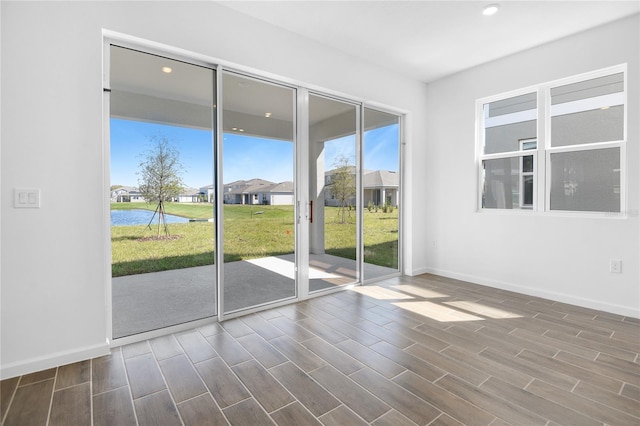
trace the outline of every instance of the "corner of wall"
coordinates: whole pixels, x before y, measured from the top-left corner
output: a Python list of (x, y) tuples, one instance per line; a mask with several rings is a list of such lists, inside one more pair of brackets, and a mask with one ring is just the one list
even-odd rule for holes
[(2, 380), (18, 376), (36, 371), (40, 371), (51, 368), (101, 356), (110, 354), (110, 345), (105, 340), (105, 343), (76, 349), (71, 351), (67, 351), (50, 354), (46, 356), (32, 358), (2, 365), (0, 365), (0, 379)]

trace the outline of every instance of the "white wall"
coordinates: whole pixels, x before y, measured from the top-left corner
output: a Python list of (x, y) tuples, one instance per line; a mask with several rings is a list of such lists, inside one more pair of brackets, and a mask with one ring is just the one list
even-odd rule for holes
[[(410, 111), (413, 117), (426, 117), (426, 85), (397, 76), (371, 63), (365, 63), (210, 2), (20, 2), (2, 1), (1, 6), (2, 93), (1, 224), (1, 374), (3, 378), (105, 353), (107, 336), (108, 240), (108, 184), (103, 178), (102, 29), (123, 33), (261, 70), (309, 84)], [(407, 159), (425, 157), (426, 122), (410, 119)], [(412, 259), (424, 258), (420, 241), (413, 243), (411, 235), (423, 235), (426, 229), (424, 221), (407, 225), (405, 256), (408, 273), (414, 268)], [(15, 187), (41, 188), (42, 204), (41, 209), (14, 209), (12, 196)], [(74, 205), (64, 193), (70, 189), (84, 197), (81, 206)], [(406, 166), (410, 176), (405, 187), (410, 194), (413, 168), (410, 160)], [(404, 205), (406, 213), (412, 211), (410, 195)]]
[[(424, 211), (428, 228), (426, 235), (427, 264), (413, 272), (431, 272), (475, 282), (632, 316), (640, 317), (640, 254), (639, 243), (640, 185), (639, 110), (640, 90), (639, 62), (640, 42), (639, 17), (635, 16), (499, 60), (435, 82), (428, 86), (428, 139), (426, 175), (428, 208)], [(601, 217), (593, 218), (545, 214), (476, 212), (475, 120), (474, 111), (476, 99), (614, 65), (628, 62), (628, 218)], [(623, 274), (609, 273), (609, 259), (622, 259)]]

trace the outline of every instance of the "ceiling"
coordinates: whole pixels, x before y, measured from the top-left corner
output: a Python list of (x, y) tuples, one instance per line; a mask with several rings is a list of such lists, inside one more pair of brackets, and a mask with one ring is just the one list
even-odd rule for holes
[[(420, 1), (379, 0), (375, 1), (219, 1), (220, 4), (350, 55), (391, 69), (419, 81), (430, 82), (454, 73), (600, 25), (640, 12), (640, 1), (513, 1), (509, 0), (465, 1)], [(483, 6), (497, 2), (500, 7), (498, 13), (492, 16), (482, 16)]]
[[(211, 130), (214, 124), (215, 93), (214, 89), (215, 73), (214, 69), (114, 45), (110, 50), (110, 115), (115, 118)], [(222, 79), (223, 128), (225, 132), (265, 137), (289, 141), (293, 140), (294, 122), (295, 91), (291, 88), (224, 71)], [(355, 105), (314, 95), (310, 95), (309, 129), (316, 129), (316, 133), (330, 139), (355, 132)], [(373, 128), (388, 125), (396, 116), (372, 111), (367, 113), (366, 127)]]

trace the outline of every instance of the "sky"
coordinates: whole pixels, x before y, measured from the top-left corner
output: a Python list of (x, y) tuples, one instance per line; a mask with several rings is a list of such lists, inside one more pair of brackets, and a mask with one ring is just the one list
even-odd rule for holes
[[(212, 184), (213, 168), (212, 163), (213, 153), (211, 131), (112, 118), (110, 127), (111, 139), (110, 151), (111, 155), (111, 185), (138, 186), (138, 170), (144, 154), (152, 148), (151, 140), (155, 137), (162, 136), (170, 140), (173, 147), (178, 150), (180, 161), (184, 168), (182, 178), (186, 187), (197, 188)], [(224, 135), (223, 152), (223, 180), (225, 184), (238, 180), (246, 180), (258, 178), (274, 182), (293, 181), (293, 143), (271, 139), (267, 139), (229, 133)], [(365, 132), (364, 141), (364, 169), (398, 171), (398, 125), (393, 125)], [(354, 162), (355, 157), (355, 147), (354, 136), (348, 136), (325, 143), (325, 167), (332, 168), (339, 156), (345, 156)]]

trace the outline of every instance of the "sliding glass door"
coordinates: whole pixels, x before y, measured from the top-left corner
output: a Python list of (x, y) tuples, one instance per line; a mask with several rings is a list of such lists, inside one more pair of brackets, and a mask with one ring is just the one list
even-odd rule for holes
[(401, 183), (400, 174), (400, 118), (396, 115), (364, 107), (363, 160), (363, 241), (364, 279), (368, 280), (382, 277), (399, 272), (400, 198)]
[(207, 65), (198, 65), (110, 44), (107, 57), (109, 80), (105, 92), (109, 107), (112, 304), (112, 334), (115, 339), (217, 316), (222, 319), (277, 303), (306, 298), (312, 294), (396, 274), (400, 272), (400, 117), (366, 107), (357, 103)]
[(213, 157), (214, 138), (215, 70), (208, 68), (116, 46), (110, 46), (110, 183), (112, 302), (112, 334), (115, 339), (215, 316), (217, 295), (214, 260), (215, 234), (214, 230)]
[(360, 219), (358, 148), (359, 133), (358, 106), (353, 104), (318, 95), (310, 94), (309, 99), (308, 160), (310, 210), (309, 223), (309, 292), (333, 288), (343, 285), (357, 283), (360, 277), (358, 231)]
[(296, 297), (296, 278), (295, 257), (296, 239), (294, 166), (295, 162), (295, 107), (296, 91), (291, 88), (227, 72), (222, 75), (223, 112), (222, 174), (223, 227), (224, 257), (223, 274), (224, 290), (223, 307), (225, 314)]

